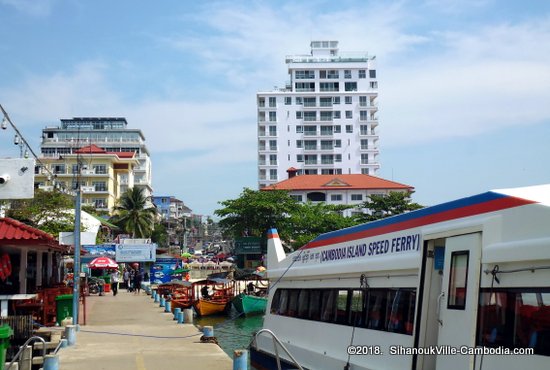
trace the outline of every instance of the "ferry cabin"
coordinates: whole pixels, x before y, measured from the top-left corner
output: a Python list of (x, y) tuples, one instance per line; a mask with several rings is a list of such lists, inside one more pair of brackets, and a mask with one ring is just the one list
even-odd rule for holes
[[(550, 350), (550, 185), (493, 191), (350, 228), (321, 235), (299, 250), (285, 256), (276, 230), (271, 230), (268, 248), (268, 274), (271, 286), (263, 327), (273, 331), (301, 366), (310, 369), (443, 369), (448, 370), (477, 369), (548, 369)], [(251, 360), (257, 368), (275, 368), (273, 339), (263, 332), (257, 337), (256, 346), (251, 348)], [(279, 348), (279, 356), (288, 360), (288, 356)], [(516, 351), (514, 355), (503, 355), (507, 351)]]

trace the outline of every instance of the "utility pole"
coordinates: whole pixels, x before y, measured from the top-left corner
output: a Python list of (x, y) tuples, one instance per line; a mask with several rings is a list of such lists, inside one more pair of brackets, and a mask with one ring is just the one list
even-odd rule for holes
[(80, 182), (78, 181), (76, 190), (75, 211), (74, 243), (74, 251), (73, 296), (73, 310), (72, 314), (73, 318), (73, 325), (78, 325), (79, 305), (80, 283), (80, 248), (81, 250), (80, 242), (81, 214), (81, 195)]

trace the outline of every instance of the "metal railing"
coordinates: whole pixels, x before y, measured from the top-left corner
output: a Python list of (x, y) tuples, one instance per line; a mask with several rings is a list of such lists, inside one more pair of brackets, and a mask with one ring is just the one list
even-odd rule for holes
[(9, 364), (5, 369), (5, 370), (9, 370), (15, 362), (17, 360), (18, 360), (21, 355), (26, 347), (30, 343), (38, 340), (42, 342), (43, 346), (43, 350), (42, 357), (45, 358), (46, 352), (46, 342), (44, 338), (38, 336), (34, 336), (30, 338), (20, 347), (20, 348)]
[(277, 365), (278, 370), (282, 370), (281, 366), (279, 353), (278, 344), (281, 348), (291, 360), (293, 365), (294, 365), (300, 370), (304, 370), (302, 366), (298, 362), (290, 353), (284, 345), (271, 330), (267, 329), (260, 329), (255, 335), (250, 345), (251, 348), (253, 346), (257, 351), (258, 349), (257, 342), (257, 338), (259, 334), (263, 333), (267, 333), (272, 337), (273, 341), (274, 349), (274, 353), (276, 357)]

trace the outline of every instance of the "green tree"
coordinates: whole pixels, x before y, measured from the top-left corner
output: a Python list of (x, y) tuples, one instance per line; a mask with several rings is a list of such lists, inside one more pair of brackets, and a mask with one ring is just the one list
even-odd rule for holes
[(359, 209), (369, 209), (368, 213), (363, 213), (359, 214), (355, 217), (358, 223), (372, 221), (393, 216), (418, 209), (423, 208), (423, 206), (417, 203), (411, 202), (410, 193), (396, 192), (391, 192), (386, 195), (379, 195), (375, 194), (369, 195), (367, 200), (358, 206)]
[(113, 210), (114, 215), (109, 220), (134, 238), (147, 238), (151, 236), (154, 227), (154, 223), (157, 212), (156, 208), (152, 207), (146, 208), (147, 202), (147, 198), (144, 194), (143, 189), (134, 187), (127, 190), (118, 200)]
[(328, 232), (352, 226), (356, 224), (353, 218), (343, 216), (343, 211), (352, 207), (351, 206), (339, 205), (332, 205), (320, 202), (318, 203), (307, 202), (299, 205), (296, 211), (291, 215), (290, 220), (292, 224), (291, 233), (291, 244), (294, 249), (301, 247), (319, 235)]
[(154, 227), (152, 232), (151, 237), (152, 242), (156, 243), (160, 248), (167, 248), (169, 245), (168, 239), (168, 235), (166, 229), (166, 228), (163, 224), (159, 223), (157, 223)]
[(245, 188), (239, 198), (218, 202), (225, 207), (217, 210), (213, 213), (221, 218), (219, 225), (233, 237), (252, 236), (264, 236), (268, 229), (274, 227), (278, 229), (282, 236), (290, 235), (287, 231), (291, 229), (290, 216), (298, 207), (298, 203), (288, 195), (288, 191), (278, 190), (261, 191)]
[(36, 189), (33, 199), (15, 200), (11, 201), (11, 206), (6, 215), (12, 218), (20, 221), (32, 227), (39, 229), (57, 237), (60, 232), (74, 231), (74, 223), (75, 219), (74, 214), (75, 202), (74, 197), (56, 190), (50, 192)]

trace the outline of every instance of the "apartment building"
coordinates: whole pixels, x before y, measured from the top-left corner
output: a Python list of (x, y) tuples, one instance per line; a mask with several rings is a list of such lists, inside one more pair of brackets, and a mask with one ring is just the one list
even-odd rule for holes
[[(145, 196), (149, 197), (152, 193), (152, 168), (148, 150), (145, 144), (145, 138), (141, 130), (128, 128), (126, 118), (100, 117), (86, 117), (84, 118), (61, 119), (61, 125), (47, 127), (42, 130), (42, 136), (40, 161), (50, 169), (49, 172), (37, 165), (35, 181), (36, 186), (47, 190), (54, 186), (54, 181), (57, 185), (69, 190), (74, 189), (76, 182), (76, 175), (80, 175), (80, 183), (83, 195), (83, 202), (96, 206), (97, 209), (110, 211), (116, 199), (129, 188), (134, 187), (143, 188)], [(54, 174), (55, 179), (51, 178), (50, 172)]]
[(295, 55), (286, 57), (290, 81), (282, 88), (276, 88), (271, 91), (257, 93), (258, 131), (258, 186), (262, 188), (287, 178), (286, 170), (292, 167), (296, 169), (298, 175), (364, 174), (376, 175), (380, 166), (378, 160), (378, 82), (376, 76), (375, 57), (362, 53), (339, 53), (337, 41), (312, 41), (310, 55)]

